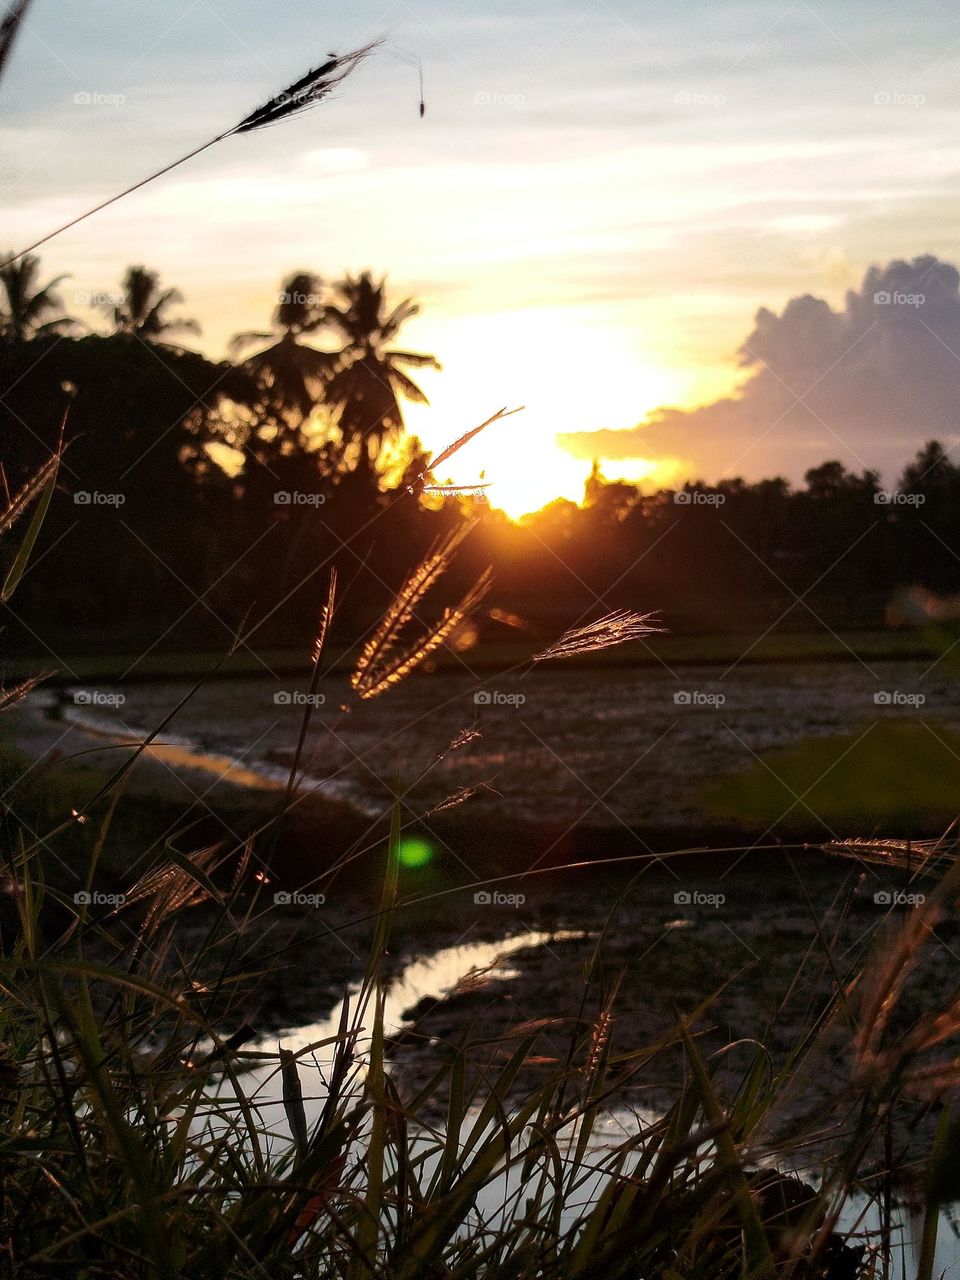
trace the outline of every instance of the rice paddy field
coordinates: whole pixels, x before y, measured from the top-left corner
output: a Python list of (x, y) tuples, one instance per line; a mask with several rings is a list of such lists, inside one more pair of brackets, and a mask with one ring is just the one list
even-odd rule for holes
[[(302, 754), (303, 788), (373, 817), (389, 808), (397, 762), (409, 812), (424, 817), (469, 791), (464, 813), (470, 822), (578, 828), (597, 856), (604, 856), (603, 832), (707, 839), (738, 827), (753, 837), (784, 836), (817, 840), (891, 834), (932, 837), (950, 823), (960, 775), (960, 692), (950, 665), (932, 658), (909, 661), (850, 660), (840, 663), (799, 662), (671, 665), (668, 660), (643, 667), (535, 669), (505, 674), (473, 672), (465, 664), (408, 680), (385, 701), (351, 704), (348, 680), (333, 673), (309, 696), (308, 682), (285, 676), (210, 680), (189, 698), (157, 740), (182, 749), (182, 763), (230, 760), (249, 782), (277, 782), (288, 774), (307, 697), (314, 698), (310, 732)], [(72, 685), (33, 694), (32, 714), (95, 732), (143, 737), (186, 697), (192, 685), (175, 681)], [(476, 735), (456, 753), (445, 750), (464, 730)]]

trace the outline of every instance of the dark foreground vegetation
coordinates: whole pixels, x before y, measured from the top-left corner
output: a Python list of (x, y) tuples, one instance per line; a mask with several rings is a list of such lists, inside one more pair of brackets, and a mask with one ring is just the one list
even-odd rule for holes
[[(422, 923), (451, 891), (410, 892), (413, 857), (398, 796), (386, 835), (373, 823), (341, 857), (306, 880), (305, 892), (326, 896), (353, 867), (382, 868), (380, 895), (355, 898), (357, 915), (323, 927), (359, 963), (335, 1029), (295, 1051), (261, 1038), (273, 1020), (254, 1021), (270, 985), (294, 982), (304, 958), (287, 923), (290, 893), (276, 887), (284, 818), (297, 803), (301, 750), (312, 725), (308, 702), (288, 782), (271, 813), (241, 839), (199, 846), (191, 823), (148, 834), (127, 829), (126, 864), (100, 865), (128, 776), (146, 744), (129, 744), (116, 768), (75, 798), (46, 789), (51, 810), (26, 823), (18, 808), (18, 778), (5, 788), (0, 1095), (5, 1118), (1, 1155), (4, 1265), (25, 1280), (66, 1274), (92, 1280), (367, 1277), (816, 1277), (833, 1280), (891, 1274), (906, 1212), (917, 1223), (916, 1275), (933, 1277), (943, 1208), (957, 1197), (955, 1091), (960, 992), (910, 983), (928, 951), (951, 937), (960, 886), (953, 842), (848, 842), (832, 849), (838, 857), (899, 870), (883, 924), (866, 950), (844, 943), (845, 906), (834, 933), (820, 932), (815, 944), (821, 979), (785, 1046), (774, 1008), (728, 1043), (715, 996), (688, 1001), (689, 972), (665, 1027), (640, 1039), (605, 937), (612, 915), (584, 962), (579, 1012), (465, 1021), (431, 1032), (432, 1001), (414, 1011), (401, 1042), (386, 1033), (383, 1000), (394, 972), (390, 943), (411, 909)], [(483, 600), (484, 576), (423, 629), (417, 615), (452, 568), (469, 526), (462, 525), (412, 569), (355, 658), (349, 684), (361, 702), (385, 696), (451, 637)], [(56, 456), (12, 499), (0, 523), (14, 538), (3, 598), (17, 589), (58, 486)], [(569, 631), (535, 657), (548, 662), (608, 650), (650, 630), (646, 617), (623, 612)], [(801, 1120), (788, 1101), (826, 1043), (839, 1076), (833, 1116)], [(317, 688), (338, 595), (333, 571), (316, 631), (311, 688)], [(436, 1046), (430, 1071), (395, 1071), (394, 1054), (421, 1038)], [(516, 887), (510, 875), (469, 887), (482, 894)], [(5, 691), (8, 706), (30, 695), (30, 681)], [(467, 730), (437, 752), (456, 751), (475, 735)], [(642, 1111), (623, 1106), (630, 1093), (652, 1100)], [(681, 945), (673, 963), (702, 953)]]

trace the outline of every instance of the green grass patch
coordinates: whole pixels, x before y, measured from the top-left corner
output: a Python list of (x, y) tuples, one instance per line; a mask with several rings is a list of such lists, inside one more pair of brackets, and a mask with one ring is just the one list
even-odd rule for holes
[(793, 830), (825, 825), (841, 836), (883, 834), (926, 836), (939, 833), (960, 811), (960, 735), (936, 724), (903, 718), (888, 718), (839, 735), (807, 741), (796, 747), (770, 753), (756, 762), (747, 772), (729, 775), (711, 782), (703, 791), (703, 805), (712, 816), (756, 826)]

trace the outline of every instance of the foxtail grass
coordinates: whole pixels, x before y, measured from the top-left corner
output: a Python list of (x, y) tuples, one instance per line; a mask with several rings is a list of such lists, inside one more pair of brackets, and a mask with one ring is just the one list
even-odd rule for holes
[[(4, 1209), (14, 1228), (6, 1244), (13, 1275), (238, 1280), (264, 1276), (416, 1279), (421, 1276), (603, 1280), (685, 1276), (708, 1280), (771, 1276), (850, 1280), (878, 1274), (884, 1245), (879, 1225), (845, 1236), (838, 1220), (876, 1192), (874, 1152), (927, 1050), (944, 1042), (944, 1026), (922, 1020), (896, 1042), (885, 1009), (902, 998), (902, 974), (929, 943), (929, 923), (956, 898), (956, 882), (936, 889), (936, 906), (892, 932), (831, 1002), (824, 1025), (842, 1026), (853, 1000), (851, 1095), (856, 1122), (808, 1172), (797, 1159), (806, 1138), (778, 1147), (770, 1120), (811, 1050), (800, 1045), (788, 1063), (774, 1066), (759, 1042), (737, 1086), (717, 1077), (726, 1052), (705, 1053), (700, 1035), (711, 1023), (711, 1000), (683, 1014), (662, 1035), (627, 1053), (618, 1046), (619, 994), (614, 980), (590, 1019), (569, 1021), (569, 1052), (544, 1052), (540, 1040), (566, 1020), (548, 1015), (514, 1024), (493, 1039), (468, 1030), (440, 1056), (426, 1084), (411, 1087), (394, 1074), (384, 1019), (385, 961), (397, 906), (400, 824), (396, 806), (385, 859), (384, 887), (361, 980), (332, 1033), (298, 1051), (271, 1044), (245, 1020), (259, 965), (239, 961), (262, 887), (253, 870), (209, 849), (151, 870), (112, 913), (75, 905), (46, 883), (40, 853), (20, 869), (19, 940), (0, 960), (0, 1097)], [(612, 1139), (603, 1116), (678, 1051), (687, 1065), (672, 1105), (644, 1115), (622, 1111), (618, 1136)], [(953, 1128), (945, 1121), (923, 1173), (929, 1191), (919, 1273), (930, 1277), (939, 1206), (952, 1195)], [(45, 936), (45, 904), (55, 899), (73, 919), (54, 948)], [(944, 1097), (956, 1078), (937, 1080), (929, 1063), (921, 1082)], [(198, 910), (205, 928), (183, 929)]]
[(406, 642), (405, 634), (410, 624), (415, 621), (417, 608), (449, 568), (459, 547), (474, 525), (464, 522), (432, 547), (418, 567), (409, 575), (386, 610), (381, 621), (361, 651), (350, 678), (351, 687), (363, 701), (375, 698), (397, 685), (417, 668), (435, 651), (449, 640), (482, 601), (491, 584), (490, 569), (484, 571), (457, 604), (444, 608), (441, 616), (413, 639)]
[[(678, 1012), (673, 1025), (637, 1050), (620, 1048), (618, 983), (608, 983), (588, 1017), (567, 1019), (548, 1009), (491, 1037), (470, 1026), (439, 1055), (426, 1085), (408, 1085), (394, 1069), (384, 1011), (400, 873), (401, 805), (395, 800), (383, 857), (383, 887), (358, 985), (344, 1001), (337, 1030), (299, 1051), (271, 1043), (251, 1021), (265, 973), (255, 950), (269, 877), (254, 854), (255, 837), (187, 852), (167, 839), (117, 903), (101, 907), (90, 892), (115, 810), (112, 802), (93, 829), (95, 800), (117, 794), (127, 767), (106, 782), (82, 814), (94, 837), (82, 895), (68, 895), (47, 877), (63, 828), (38, 839), (16, 830), (8, 861), (16, 928), (4, 928), (0, 972), (0, 1185), (4, 1230), (2, 1263), (17, 1280), (69, 1275), (91, 1280), (367, 1279), (546, 1280), (743, 1280), (866, 1280), (890, 1261), (890, 1229), (840, 1230), (841, 1215), (861, 1197), (878, 1205), (901, 1171), (923, 1184), (920, 1280), (933, 1276), (941, 1207), (960, 1191), (953, 1174), (958, 1133), (948, 1104), (960, 1075), (951, 1049), (960, 1034), (960, 991), (944, 993), (934, 1008), (918, 1013), (908, 1000), (909, 980), (960, 892), (960, 867), (951, 869), (918, 910), (891, 924), (864, 966), (840, 972), (827, 1006), (782, 1062), (774, 1063), (761, 1038), (739, 1042), (751, 1052), (735, 1086), (720, 1072), (728, 1053), (703, 1048), (713, 1001)], [(416, 615), (470, 530), (467, 524), (435, 546), (406, 580), (360, 654), (351, 683), (359, 698), (394, 689), (480, 603), (485, 578), (423, 630)], [(778, 1140), (776, 1118), (800, 1071), (815, 1070), (817, 1041), (825, 1033), (846, 1037), (850, 1125), (825, 1144), (819, 1128)], [(653, 1115), (621, 1112), (622, 1134), (611, 1141), (603, 1117), (679, 1053), (684, 1061), (674, 1102)], [(619, 614), (563, 635), (539, 660), (585, 652), (652, 631), (649, 614)], [(917, 1100), (948, 1102), (936, 1140), (927, 1153), (894, 1157), (889, 1125)], [(313, 677), (319, 671), (336, 596), (331, 578), (312, 657)], [(289, 981), (298, 962), (279, 947), (267, 965), (274, 980)], [(559, 1055), (544, 1036), (565, 1025), (568, 1047)], [(476, 737), (470, 728), (451, 740), (438, 759)], [(814, 1142), (821, 1150), (815, 1174), (802, 1161)], [(890, 1153), (878, 1179), (876, 1150)]]
[(330, 55), (321, 65), (309, 71), (238, 122), (140, 180), (47, 233), (0, 264), (0, 269), (10, 265), (75, 226), (181, 166), (224, 140), (283, 122), (328, 98), (334, 91), (381, 42), (375, 41), (341, 55)]
[(24, 22), (31, 0), (13, 0), (0, 24), (0, 78), (4, 73), (15, 41)]
[(620, 610), (609, 614), (591, 623), (569, 630), (546, 649), (534, 655), (534, 662), (563, 659), (609, 648), (665, 630), (654, 613), (641, 614), (628, 610)]

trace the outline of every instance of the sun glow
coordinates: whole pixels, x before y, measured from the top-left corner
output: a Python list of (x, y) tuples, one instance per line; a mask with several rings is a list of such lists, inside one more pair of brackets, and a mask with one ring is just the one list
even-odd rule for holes
[[(420, 349), (444, 352), (444, 371), (421, 378), (432, 405), (407, 408), (407, 426), (435, 454), (502, 405), (525, 407), (523, 412), (490, 426), (441, 467), (436, 480), (462, 485), (489, 483), (486, 494), (491, 505), (516, 518), (539, 509), (559, 496), (581, 503), (591, 461), (575, 457), (556, 442), (561, 433), (605, 427), (630, 427), (657, 405), (679, 401), (687, 390), (684, 372), (659, 361), (637, 336), (593, 322), (581, 309), (548, 309), (493, 314), (448, 321), (439, 331), (424, 323), (410, 326)], [(655, 482), (663, 464), (653, 459), (631, 458), (600, 465), (607, 477)], [(478, 366), (487, 369), (482, 379), (477, 377)]]

